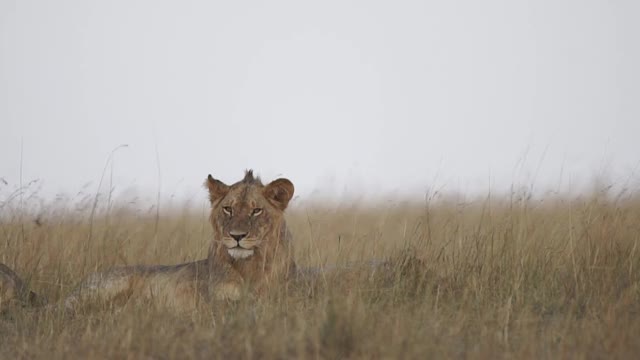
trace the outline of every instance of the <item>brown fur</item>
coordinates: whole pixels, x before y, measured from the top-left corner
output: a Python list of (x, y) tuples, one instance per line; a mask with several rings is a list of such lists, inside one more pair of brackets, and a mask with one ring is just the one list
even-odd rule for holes
[[(209, 175), (205, 183), (208, 190), (211, 207), (210, 221), (213, 229), (213, 238), (207, 259), (173, 266), (135, 266), (121, 267), (90, 275), (78, 285), (61, 303), (67, 310), (73, 310), (79, 305), (92, 302), (113, 303), (120, 299), (148, 301), (180, 310), (194, 309), (201, 301), (238, 300), (246, 287), (259, 294), (272, 283), (280, 281), (295, 270), (295, 264), (292, 257), (291, 236), (286, 227), (284, 212), (294, 192), (293, 184), (288, 179), (278, 179), (265, 186), (250, 170), (245, 173), (244, 179), (232, 185), (227, 185)], [(38, 296), (28, 290), (21, 279), (9, 268), (0, 263), (0, 308), (7, 302), (28, 302)]]
[(46, 301), (33, 292), (29, 290), (24, 282), (15, 272), (5, 265), (0, 263), (0, 310), (1, 310), (12, 305), (37, 305), (42, 304)]

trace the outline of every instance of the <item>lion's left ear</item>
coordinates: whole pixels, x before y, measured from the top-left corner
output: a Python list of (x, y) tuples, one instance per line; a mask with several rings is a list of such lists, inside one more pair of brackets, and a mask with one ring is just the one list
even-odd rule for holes
[(280, 178), (271, 182), (264, 188), (263, 193), (267, 200), (273, 204), (274, 206), (283, 211), (285, 210), (294, 193), (294, 186), (290, 180), (284, 178)]

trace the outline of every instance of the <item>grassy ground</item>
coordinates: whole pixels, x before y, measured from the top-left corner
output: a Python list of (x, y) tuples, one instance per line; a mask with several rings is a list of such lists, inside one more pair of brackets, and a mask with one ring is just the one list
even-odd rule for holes
[[(640, 352), (640, 259), (640, 198), (596, 193), (584, 197), (533, 199), (524, 194), (472, 200), (450, 197), (430, 197), (417, 203), (394, 202), (372, 205), (308, 206), (294, 205), (287, 216), (296, 240), (296, 259), (301, 266), (313, 266), (386, 259), (389, 265), (376, 269), (333, 273), (309, 282), (293, 282), (271, 292), (266, 298), (205, 307), (193, 314), (176, 314), (139, 304), (127, 304), (119, 308), (95, 309), (70, 317), (55, 311), (15, 308), (0, 315), (0, 358), (368, 358), (636, 358)], [(171, 264), (205, 258), (210, 232), (206, 211), (139, 209), (123, 200), (95, 206), (92, 198), (45, 203), (6, 197), (0, 208), (0, 260), (26, 278), (33, 289), (53, 301), (64, 294), (87, 273), (121, 264)]]

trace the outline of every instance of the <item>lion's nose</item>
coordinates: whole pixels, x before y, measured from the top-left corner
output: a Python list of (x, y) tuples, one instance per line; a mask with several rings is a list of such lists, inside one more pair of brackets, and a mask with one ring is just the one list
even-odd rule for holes
[(239, 242), (244, 238), (247, 236), (247, 232), (246, 232), (233, 231), (229, 232), (229, 235), (238, 242)]

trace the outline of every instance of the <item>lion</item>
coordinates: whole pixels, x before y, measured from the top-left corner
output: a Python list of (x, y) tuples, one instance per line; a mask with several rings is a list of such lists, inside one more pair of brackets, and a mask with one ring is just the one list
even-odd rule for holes
[[(223, 300), (236, 301), (246, 294), (245, 289), (258, 295), (262, 293), (272, 284), (280, 283), (296, 272), (292, 248), (292, 238), (285, 221), (284, 212), (294, 194), (294, 186), (288, 179), (280, 178), (264, 186), (259, 177), (254, 177), (252, 170), (247, 170), (243, 179), (231, 185), (227, 185), (209, 175), (205, 182), (211, 206), (209, 219), (213, 230), (213, 237), (206, 259), (177, 265), (138, 265), (113, 268), (103, 272), (93, 273), (79, 283), (68, 295), (55, 305), (62, 305), (65, 310), (74, 310), (84, 303), (98, 302), (111, 304), (120, 299), (127, 301), (131, 299), (154, 302), (180, 310), (194, 309), (199, 303)], [(0, 309), (3, 303), (19, 302), (23, 304), (31, 304), (42, 298), (28, 289), (23, 281), (9, 268), (0, 263)]]

